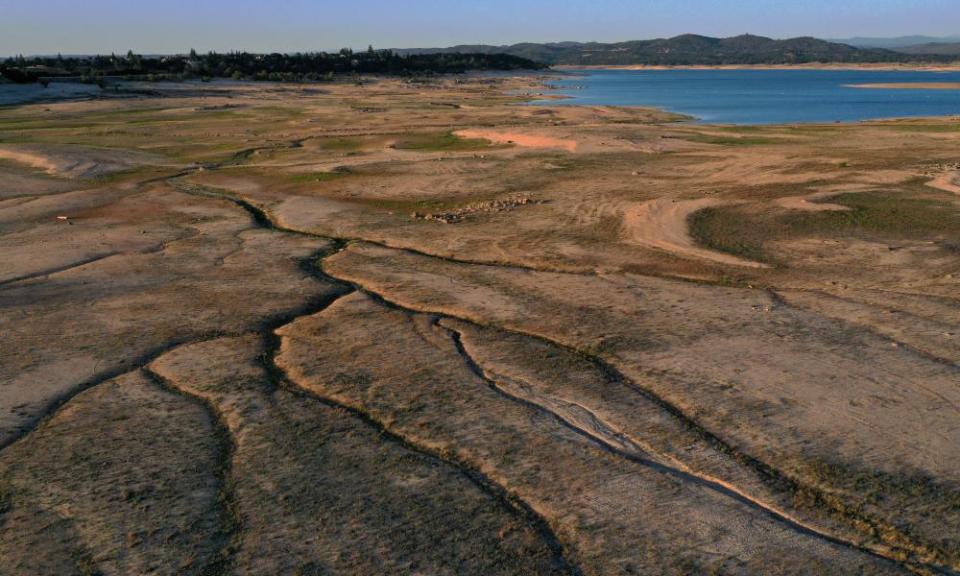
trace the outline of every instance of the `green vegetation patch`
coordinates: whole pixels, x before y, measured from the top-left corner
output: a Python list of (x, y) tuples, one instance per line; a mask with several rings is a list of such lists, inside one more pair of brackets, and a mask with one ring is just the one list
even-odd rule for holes
[(787, 144), (793, 143), (792, 141), (784, 139), (755, 136), (747, 137), (734, 137), (706, 134), (691, 134), (682, 136), (682, 139), (693, 142), (725, 146), (755, 146), (764, 145)]
[(363, 148), (364, 142), (361, 138), (347, 137), (341, 137), (324, 140), (320, 144), (320, 148), (324, 150), (346, 152), (357, 151)]
[(96, 111), (84, 115), (93, 118), (122, 118), (132, 116), (162, 112), (170, 108), (163, 106), (146, 106), (144, 107), (137, 107), (123, 108), (114, 110)]
[(960, 132), (960, 123), (925, 124), (913, 123), (894, 123), (890, 124), (884, 124), (876, 126), (895, 131), (908, 132), (943, 133), (953, 133)]
[(303, 183), (324, 182), (333, 181), (349, 175), (349, 172), (343, 171), (328, 172), (318, 171), (320, 172), (297, 173), (288, 175), (287, 179), (292, 182), (297, 183)]
[(831, 237), (860, 237), (884, 241), (891, 240), (939, 240), (945, 238), (956, 238), (960, 233), (960, 207), (950, 197), (918, 190), (842, 194), (824, 201), (848, 206), (852, 210), (815, 212), (789, 211), (755, 212), (743, 207), (719, 207), (704, 209), (690, 216), (689, 222), (691, 235), (701, 245), (749, 259), (777, 264), (776, 260), (763, 248), (767, 242), (795, 238), (822, 236)]
[(716, 129), (726, 132), (739, 134), (744, 133), (754, 134), (771, 130), (768, 127), (756, 125), (733, 125), (718, 127)]
[[(104, 185), (119, 182), (133, 177), (145, 172), (142, 167), (135, 167), (133, 168), (125, 169), (93, 176), (84, 180), (87, 182), (97, 185)], [(153, 169), (146, 172), (155, 173), (163, 173), (162, 170)]]
[(6, 486), (0, 485), (0, 514), (3, 514), (11, 510), (13, 506), (11, 494), (9, 490)]
[(502, 146), (493, 146), (489, 141), (482, 139), (469, 139), (461, 138), (451, 132), (441, 132), (414, 134), (402, 137), (395, 142), (394, 148), (402, 150), (421, 151), (465, 151), (497, 148)]
[(234, 111), (227, 111), (233, 115), (237, 115), (251, 117), (260, 117), (261, 115), (276, 116), (280, 116), (286, 118), (297, 118), (305, 115), (305, 111), (301, 109), (289, 106), (270, 105), (266, 105), (253, 108), (244, 113), (238, 113)]
[[(801, 489), (794, 494), (794, 504), (800, 508), (816, 510), (827, 504), (843, 517), (858, 524), (864, 519), (871, 519), (873, 534), (886, 542), (908, 550), (918, 541), (941, 562), (949, 562), (956, 554), (960, 539), (956, 528), (960, 522), (960, 492), (954, 484), (942, 481), (920, 471), (910, 471), (894, 474), (835, 461), (815, 460), (804, 465), (802, 472), (818, 484), (840, 488), (825, 498), (811, 490)], [(914, 511), (892, 524), (879, 519), (874, 513), (882, 509)], [(922, 516), (939, 517), (943, 532), (932, 534), (929, 526), (916, 525), (915, 520)]]

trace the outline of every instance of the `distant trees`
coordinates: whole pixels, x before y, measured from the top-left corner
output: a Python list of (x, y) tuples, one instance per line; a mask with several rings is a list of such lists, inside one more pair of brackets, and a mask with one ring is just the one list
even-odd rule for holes
[(136, 54), (131, 50), (129, 50), (126, 58), (128, 64), (132, 70), (137, 71), (143, 71), (143, 60), (141, 56)]
[(105, 56), (48, 58), (44, 57), (8, 59), (2, 66), (4, 76), (15, 81), (35, 81), (40, 77), (80, 77), (92, 82), (107, 76), (142, 79), (224, 78), (281, 81), (327, 81), (338, 75), (374, 74), (395, 75), (413, 75), (459, 73), (466, 71), (540, 69), (543, 65), (521, 57), (499, 54), (423, 54), (403, 55), (387, 50), (376, 50), (371, 46), (359, 53), (347, 48), (336, 53), (256, 54), (241, 52), (199, 54), (192, 48), (187, 56), (143, 57), (129, 50), (125, 57)]

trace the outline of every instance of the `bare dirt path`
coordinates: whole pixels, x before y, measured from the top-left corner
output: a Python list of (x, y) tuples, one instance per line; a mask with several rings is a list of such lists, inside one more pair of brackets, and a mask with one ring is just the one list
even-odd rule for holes
[(811, 212), (834, 211), (849, 211), (850, 207), (839, 204), (824, 202), (818, 202), (818, 200), (838, 195), (839, 192), (831, 190), (814, 193), (807, 195), (785, 197), (776, 199), (773, 203), (781, 208)]
[(960, 178), (960, 172), (955, 171), (951, 171), (943, 174), (926, 184), (929, 186), (944, 191), (960, 195), (960, 183), (958, 183), (958, 178)]
[(690, 235), (687, 221), (690, 215), (702, 209), (728, 204), (729, 202), (714, 198), (704, 198), (692, 200), (678, 200), (662, 198), (641, 204), (628, 210), (625, 214), (624, 220), (628, 240), (644, 246), (665, 251), (684, 257), (710, 261), (721, 264), (754, 268), (768, 268), (765, 264), (744, 259), (700, 247)]

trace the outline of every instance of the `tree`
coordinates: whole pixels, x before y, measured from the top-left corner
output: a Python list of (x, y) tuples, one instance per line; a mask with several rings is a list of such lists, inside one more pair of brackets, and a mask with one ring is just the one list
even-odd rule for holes
[(140, 71), (143, 69), (143, 64), (141, 56), (136, 54), (130, 49), (127, 54), (127, 60), (129, 65), (133, 70)]

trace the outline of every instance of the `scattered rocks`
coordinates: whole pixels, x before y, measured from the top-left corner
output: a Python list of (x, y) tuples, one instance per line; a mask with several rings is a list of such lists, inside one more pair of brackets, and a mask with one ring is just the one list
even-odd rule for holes
[(921, 175), (931, 177), (937, 176), (947, 171), (956, 171), (960, 170), (960, 162), (946, 163), (941, 162), (927, 165), (925, 165)]
[(508, 211), (523, 206), (542, 203), (527, 196), (520, 196), (515, 198), (475, 202), (463, 207), (448, 211), (424, 213), (417, 211), (411, 213), (411, 218), (439, 222), (445, 224), (455, 224), (463, 221), (469, 216), (482, 213), (495, 213)]

